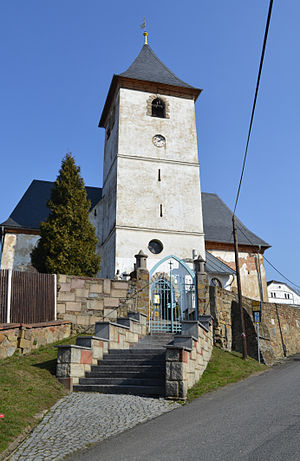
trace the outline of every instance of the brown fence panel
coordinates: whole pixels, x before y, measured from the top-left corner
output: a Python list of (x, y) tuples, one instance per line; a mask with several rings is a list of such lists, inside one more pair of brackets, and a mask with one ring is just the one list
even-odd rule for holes
[(8, 288), (8, 270), (0, 270), (0, 323), (6, 323), (7, 321), (7, 308)]
[(36, 323), (55, 320), (55, 283), (54, 276), (49, 274), (41, 274), (37, 273), (13, 271), (12, 275), (11, 292), (11, 323)]

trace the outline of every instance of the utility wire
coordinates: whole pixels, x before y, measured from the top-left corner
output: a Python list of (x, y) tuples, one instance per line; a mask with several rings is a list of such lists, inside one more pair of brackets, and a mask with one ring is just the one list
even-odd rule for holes
[(241, 175), (238, 188), (234, 209), (234, 215), (235, 213), (240, 193), (241, 186), (245, 168), (248, 150), (248, 147), (250, 139), (253, 121), (256, 104), (262, 69), (263, 64), (266, 45), (271, 15), (273, 3), (273, 0), (270, 0), (268, 15), (265, 30), (263, 45), (258, 75), (257, 79), (255, 95), (253, 103), (252, 111), (249, 128), (244, 157)]
[[(279, 274), (286, 280), (291, 284), (299, 289), (300, 289), (300, 286), (295, 283), (288, 278), (267, 259), (265, 255), (263, 257), (266, 262)], [(239, 225), (237, 222), (237, 227), (238, 229), (244, 236), (253, 247), (257, 246), (252, 242), (243, 230)]]
[(276, 268), (264, 255), (264, 260), (266, 260), (271, 267), (285, 279), (294, 286), (298, 288), (299, 290), (300, 288), (300, 286), (296, 284), (289, 279)]

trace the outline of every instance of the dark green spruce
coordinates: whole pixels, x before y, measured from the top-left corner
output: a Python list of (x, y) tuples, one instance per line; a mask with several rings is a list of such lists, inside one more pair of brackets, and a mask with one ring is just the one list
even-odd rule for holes
[(55, 182), (55, 186), (52, 190), (50, 199), (47, 203), (50, 212), (46, 221), (41, 223), (40, 229), (41, 237), (37, 245), (33, 250), (31, 254), (32, 265), (40, 272), (67, 274), (81, 276), (95, 276), (100, 267), (100, 257), (95, 253), (97, 241), (94, 227), (89, 221), (89, 212), (91, 203), (87, 198), (84, 182), (80, 174), (80, 167), (76, 166), (74, 159), (69, 153), (63, 160), (59, 174)]

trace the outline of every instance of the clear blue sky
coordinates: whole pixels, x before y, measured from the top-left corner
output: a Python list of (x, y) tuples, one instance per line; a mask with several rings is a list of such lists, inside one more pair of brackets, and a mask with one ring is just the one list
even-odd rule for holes
[[(2, 0), (0, 4), (1, 87), (0, 124), (1, 182), (0, 223), (7, 218), (33, 179), (54, 180), (65, 152), (72, 152), (80, 166), (86, 185), (101, 186), (104, 131), (97, 126), (112, 76), (125, 70), (135, 58), (144, 42), (140, 26), (145, 15), (148, 23), (149, 44), (164, 63), (183, 80), (204, 90), (196, 103), (199, 156), (203, 191), (216, 193), (233, 209), (244, 152), (269, 1), (265, 0), (205, 0), (185, 1), (171, 0), (144, 2), (135, 0), (107, 2), (96, 0), (53, 0), (49, 2), (38, 0)], [(300, 286), (299, 268), (300, 218), (299, 208), (300, 98), (300, 62), (299, 58), (300, 24), (300, 0), (275, 0), (248, 159), (237, 214), (248, 227), (273, 246), (265, 255), (288, 277)], [(282, 279), (266, 263), (268, 279)]]

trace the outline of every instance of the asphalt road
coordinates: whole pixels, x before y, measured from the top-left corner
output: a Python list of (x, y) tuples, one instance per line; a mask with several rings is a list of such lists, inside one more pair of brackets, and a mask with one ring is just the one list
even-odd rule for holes
[(254, 376), (244, 381), (205, 395), (189, 404), (102, 442), (69, 458), (73, 461), (180, 461), (186, 460), (193, 461), (233, 461), (237, 460), (260, 461), (300, 461), (300, 356), (296, 356), (283, 364), (278, 365), (262, 374)]

